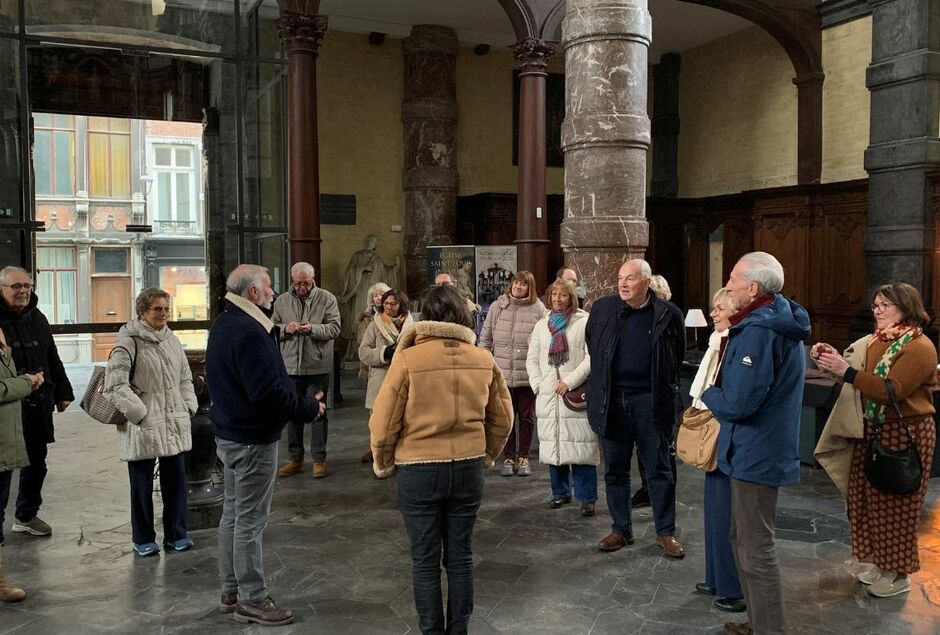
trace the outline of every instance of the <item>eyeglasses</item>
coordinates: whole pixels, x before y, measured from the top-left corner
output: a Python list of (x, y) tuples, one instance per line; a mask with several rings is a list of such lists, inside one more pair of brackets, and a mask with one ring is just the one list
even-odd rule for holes
[(2, 285), (2, 286), (10, 288), (17, 292), (22, 291), (29, 291), (33, 289), (34, 285), (26, 283), (17, 283), (10, 285)]
[(291, 283), (295, 287), (311, 287), (313, 286), (313, 282), (311, 281), (295, 281)]
[(169, 313), (170, 311), (170, 307), (166, 307), (156, 306), (155, 307), (151, 307), (149, 310), (153, 312), (160, 312)]
[(875, 303), (871, 305), (871, 309), (873, 313), (887, 310), (888, 308), (896, 306), (894, 303), (888, 302), (884, 302), (880, 303)]

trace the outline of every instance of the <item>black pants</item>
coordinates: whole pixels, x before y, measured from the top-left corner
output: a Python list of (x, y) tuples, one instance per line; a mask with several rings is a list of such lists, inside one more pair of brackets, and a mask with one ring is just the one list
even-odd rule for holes
[[(288, 450), (290, 459), (296, 461), (302, 461), (304, 457), (304, 425), (309, 422), (311, 431), (310, 452), (314, 462), (324, 462), (326, 458), (326, 449), (328, 430), (328, 422), (326, 414), (314, 418), (311, 422), (291, 421), (287, 424), (288, 436)], [(323, 390), (325, 402), (328, 391), (330, 375), (328, 374), (291, 376), (298, 394), (313, 397), (318, 391)]]
[[(163, 505), (163, 519), (164, 541), (175, 541), (186, 537), (187, 483), (185, 471), (184, 454), (158, 458), (161, 464), (159, 473)], [(155, 458), (127, 462), (130, 481), (131, 518), (133, 542), (138, 545), (155, 542), (153, 503), (153, 487)]]
[(42, 488), (47, 473), (46, 460), (48, 449), (46, 441), (46, 432), (43, 425), (24, 421), (23, 430), (27, 454), (30, 465), (20, 468), (18, 493), (15, 508), (15, 516), (18, 521), (25, 522), (31, 521), (38, 513), (42, 503)]

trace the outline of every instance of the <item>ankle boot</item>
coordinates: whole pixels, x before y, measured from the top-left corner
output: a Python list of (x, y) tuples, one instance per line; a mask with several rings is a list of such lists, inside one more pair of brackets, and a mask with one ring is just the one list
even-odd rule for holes
[(4, 576), (3, 565), (3, 545), (0, 545), (0, 601), (7, 602), (18, 602), (25, 599), (26, 595), (25, 591), (7, 582)]

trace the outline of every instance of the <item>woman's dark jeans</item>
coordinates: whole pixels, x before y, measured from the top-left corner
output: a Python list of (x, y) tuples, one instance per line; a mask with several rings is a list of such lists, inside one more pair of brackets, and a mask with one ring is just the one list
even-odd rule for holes
[[(420, 630), (425, 635), (462, 635), (467, 633), (469, 619), (473, 608), (472, 534), (483, 493), (484, 471), (482, 458), (463, 461), (401, 465), (397, 467), (397, 480), (399, 505), (410, 540), (413, 565), (413, 589)], [(441, 558), (447, 572), (448, 594), (446, 627), (441, 588)]]

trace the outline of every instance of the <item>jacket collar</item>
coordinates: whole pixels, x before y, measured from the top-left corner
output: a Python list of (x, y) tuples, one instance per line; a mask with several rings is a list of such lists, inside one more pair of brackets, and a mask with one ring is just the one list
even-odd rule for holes
[(17, 311), (7, 305), (6, 301), (0, 298), (0, 319), (18, 319), (26, 317), (29, 314), (38, 306), (38, 295), (34, 292), (32, 292), (30, 298), (30, 303), (21, 311)]
[(476, 341), (476, 335), (473, 330), (457, 324), (451, 323), (422, 320), (405, 329), (399, 338), (398, 351), (416, 345), (417, 340), (436, 338), (454, 339), (474, 345)]
[(258, 306), (246, 299), (231, 292), (227, 292), (225, 299), (237, 308), (241, 310), (257, 321), (268, 334), (272, 331), (274, 324), (268, 317), (264, 315)]

